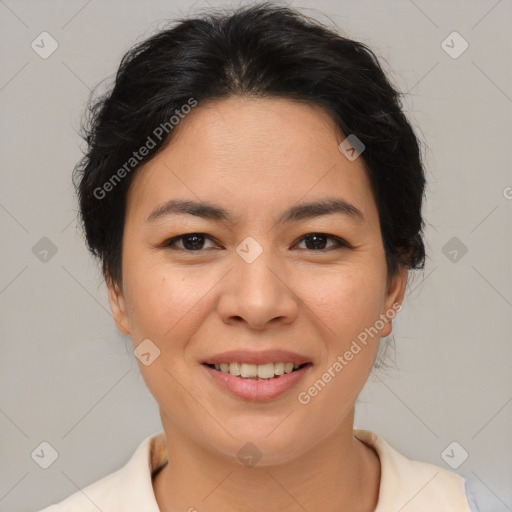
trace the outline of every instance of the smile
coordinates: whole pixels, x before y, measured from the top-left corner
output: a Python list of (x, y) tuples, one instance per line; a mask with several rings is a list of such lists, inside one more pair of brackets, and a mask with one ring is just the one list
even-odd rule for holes
[(213, 385), (220, 390), (245, 401), (268, 402), (284, 396), (301, 382), (312, 366), (312, 363), (304, 363), (300, 365), (293, 365), (293, 363), (275, 363), (253, 364), (233, 362), (229, 363), (204, 363), (200, 366), (205, 369)]
[(235, 362), (229, 362), (231, 363), (207, 364), (210, 368), (235, 376), (246, 379), (259, 380), (270, 380), (296, 371), (309, 363), (301, 365), (296, 365), (292, 362), (281, 362), (261, 364), (255, 364)]

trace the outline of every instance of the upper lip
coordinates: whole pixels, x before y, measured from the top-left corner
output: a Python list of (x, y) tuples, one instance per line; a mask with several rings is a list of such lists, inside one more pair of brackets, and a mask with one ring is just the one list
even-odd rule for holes
[(295, 365), (299, 366), (310, 361), (308, 357), (293, 352), (277, 349), (273, 350), (257, 351), (238, 350), (225, 352), (210, 356), (202, 361), (202, 364), (217, 364), (235, 362), (253, 364), (261, 364), (282, 362), (286, 363), (291, 362)]

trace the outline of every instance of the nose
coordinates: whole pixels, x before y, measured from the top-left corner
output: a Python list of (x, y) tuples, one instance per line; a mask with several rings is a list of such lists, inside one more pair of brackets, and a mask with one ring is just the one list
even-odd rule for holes
[(267, 328), (271, 324), (290, 324), (296, 319), (298, 308), (298, 298), (293, 290), (290, 273), (285, 271), (285, 264), (272, 254), (271, 250), (264, 250), (256, 260), (249, 263), (237, 255), (234, 262), (234, 267), (227, 275), (223, 281), (222, 293), (217, 306), (219, 315), (224, 323), (231, 324), (245, 322), (251, 329), (260, 330)]

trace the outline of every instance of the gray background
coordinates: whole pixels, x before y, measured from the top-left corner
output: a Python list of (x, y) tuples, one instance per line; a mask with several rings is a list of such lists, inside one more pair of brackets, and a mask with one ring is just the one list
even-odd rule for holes
[[(161, 429), (157, 408), (138, 371), (130, 340), (118, 333), (113, 323), (98, 266), (88, 254), (76, 223), (76, 204), (71, 183), (71, 170), (81, 154), (77, 131), (89, 89), (116, 71), (120, 58), (130, 46), (158, 29), (166, 19), (187, 15), (207, 3), (178, 1), (46, 1), (0, 0), (0, 100), (1, 166), (0, 215), (2, 247), (0, 273), (1, 347), (0, 368), (0, 511), (30, 511), (60, 500), (123, 465), (143, 438)], [(430, 191), (425, 209), (429, 258), (425, 271), (415, 273), (403, 310), (395, 325), (396, 361), (389, 369), (375, 372), (360, 397), (355, 426), (376, 431), (406, 456), (450, 468), (440, 454), (456, 440), (450, 463), (459, 462), (465, 449), (470, 455), (455, 471), (475, 482), (486, 511), (512, 511), (512, 313), (511, 34), (512, 0), (448, 1), (435, 0), (353, 1), (304, 0), (290, 4), (327, 23), (334, 23), (347, 35), (364, 42), (374, 49), (400, 90), (408, 91), (405, 108), (427, 146), (425, 157)], [(30, 455), (45, 440), (58, 451), (58, 459), (44, 471)], [(42, 31), (48, 31), (60, 47), (44, 60), (30, 46)], [(470, 44), (458, 58), (450, 57), (440, 44), (455, 30)], [(44, 253), (47, 236), (57, 251)]]

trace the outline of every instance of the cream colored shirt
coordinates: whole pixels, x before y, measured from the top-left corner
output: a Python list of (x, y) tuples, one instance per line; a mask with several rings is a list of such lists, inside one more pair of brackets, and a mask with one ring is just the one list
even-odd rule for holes
[[(381, 467), (381, 476), (378, 503), (374, 512), (472, 512), (465, 491), (464, 478), (455, 473), (432, 464), (408, 459), (393, 448), (382, 438), (373, 432), (355, 429), (354, 436), (373, 448), (379, 456)], [(163, 431), (146, 438), (139, 446), (128, 462), (121, 468), (70, 496), (59, 503), (48, 507), (39, 512), (129, 512), (160, 512), (153, 491), (152, 476), (167, 461), (167, 449)]]

